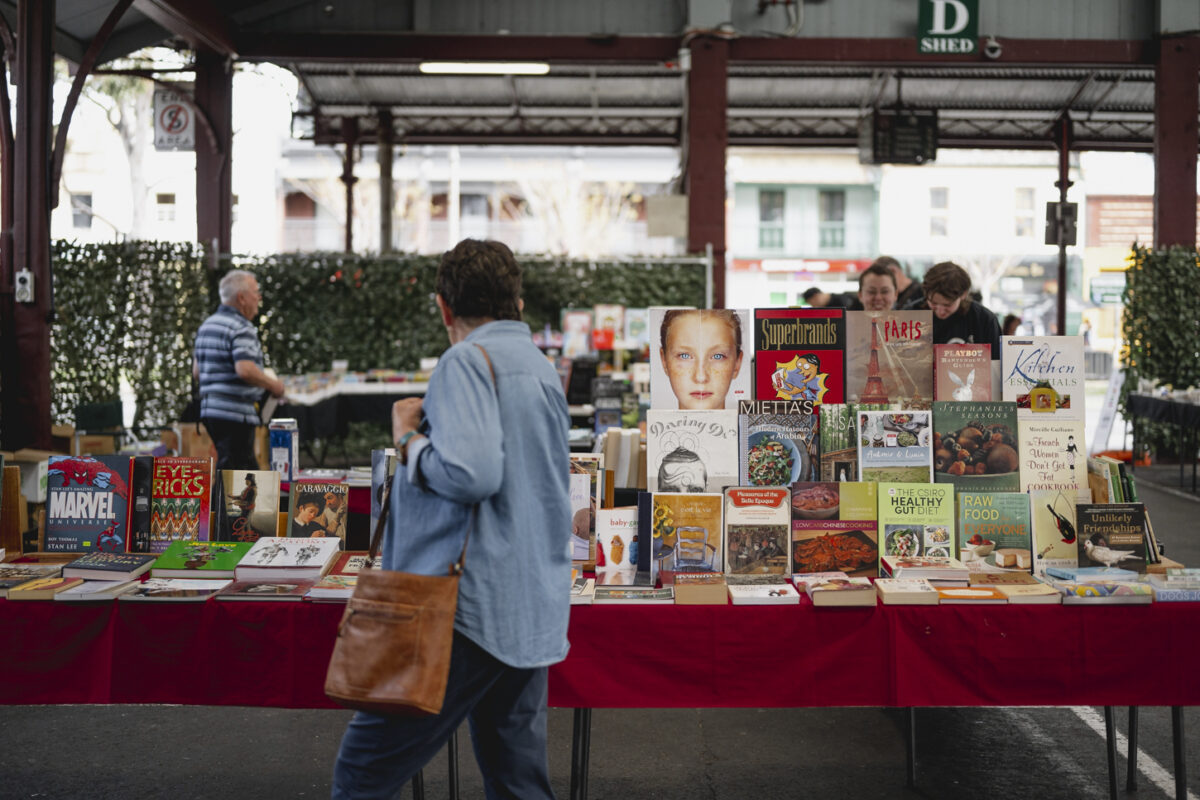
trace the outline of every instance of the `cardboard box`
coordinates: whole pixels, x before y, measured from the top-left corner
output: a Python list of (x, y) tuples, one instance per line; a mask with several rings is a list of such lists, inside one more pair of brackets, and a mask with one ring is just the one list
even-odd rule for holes
[(1164, 574), (1168, 568), (1181, 568), (1186, 565), (1164, 556), (1160, 556), (1160, 561), (1156, 563), (1147, 564), (1147, 574)]
[(181, 456), (196, 457), (209, 457), (215, 459), (216, 455), (212, 440), (204, 429), (203, 425), (194, 423), (180, 423), (180, 429), (181, 435), (179, 452)]
[(116, 446), (118, 434), (104, 433), (96, 434), (79, 434), (74, 437), (74, 446), (72, 451), (74, 455), (90, 455), (95, 456), (112, 454), (116, 453)]
[(3, 471), (0, 500), (0, 547), (4, 548), (7, 554), (16, 555), (22, 553), (22, 532), (28, 528), (28, 508), (21, 491), (21, 471), (18, 465), (5, 465)]

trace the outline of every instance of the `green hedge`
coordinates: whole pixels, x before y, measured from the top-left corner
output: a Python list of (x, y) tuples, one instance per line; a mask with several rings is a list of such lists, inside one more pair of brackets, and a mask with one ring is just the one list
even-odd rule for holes
[[(282, 375), (328, 370), (335, 358), (348, 360), (351, 371), (373, 367), (415, 370), (421, 357), (439, 355), (448, 345), (433, 299), (437, 257), (409, 255), (379, 256), (337, 253), (282, 254), (262, 257), (239, 257), (222, 263), (214, 274), (198, 245), (148, 242), (93, 245), (58, 241), (53, 246), (56, 320), (52, 327), (52, 414), (56, 422), (72, 422), (76, 405), (116, 399), (122, 373), (137, 395), (135, 425), (160, 425), (177, 419), (190, 391), (191, 348), (196, 328), (216, 307), (217, 276), (236, 266), (256, 273), (264, 296), (258, 324), (268, 364)], [(585, 262), (520, 256), (524, 271), (525, 318), (535, 331), (548, 323), (558, 329), (561, 308), (614, 302), (638, 308), (654, 305), (704, 305), (705, 273), (700, 265), (653, 265), (637, 261)]]

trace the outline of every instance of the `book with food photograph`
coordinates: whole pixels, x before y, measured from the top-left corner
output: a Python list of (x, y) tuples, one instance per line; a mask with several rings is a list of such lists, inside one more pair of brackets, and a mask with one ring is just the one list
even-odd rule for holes
[(1003, 400), (1017, 402), (1019, 419), (1034, 418), (1050, 415), (1083, 420), (1085, 416), (1084, 402), (1085, 390), (1084, 342), (1082, 336), (1040, 336), (1030, 337), (1004, 336), (1001, 340), (1001, 387)]
[(933, 404), (934, 450), (934, 481), (938, 483), (953, 483), (957, 492), (1016, 492), (1020, 490), (1021, 478), (1020, 472), (1021, 460), (1018, 436), (1016, 405), (1010, 402), (973, 402), (939, 401)]
[(870, 411), (897, 410), (900, 404), (841, 404), (822, 404), (818, 410), (820, 481), (854, 481), (858, 479), (858, 442), (857, 411)]
[(776, 575), (782, 578), (790, 573), (790, 493), (788, 489), (777, 487), (729, 487), (725, 492), (724, 516), (725, 540), (725, 573), (732, 575)]
[(792, 585), (787, 583), (755, 584), (738, 584), (730, 583), (727, 588), (731, 603), (735, 605), (770, 605), (787, 604), (794, 605), (799, 603), (800, 595)]
[(1016, 492), (962, 492), (957, 495), (958, 515), (958, 552), (970, 570), (986, 572), (1010, 570), (1031, 573), (1033, 565), (1029, 499), (1027, 494)]
[(936, 484), (880, 483), (878, 490), (878, 513), (881, 555), (900, 557), (928, 556), (939, 557), (951, 557), (954, 553), (955, 512), (954, 507), (954, 486), (949, 484)]
[(850, 577), (843, 572), (830, 571), (828, 572), (806, 573), (794, 575), (793, 580), (797, 590), (805, 593), (815, 607), (874, 607), (877, 603), (876, 591), (870, 579), (865, 577)]
[(858, 429), (858, 464), (860, 481), (907, 483), (932, 482), (933, 446), (930, 411), (902, 409), (898, 411), (861, 411), (857, 413)]
[(937, 590), (926, 579), (896, 578), (881, 578), (875, 579), (874, 584), (880, 603), (887, 605), (938, 605), (940, 597)]
[(886, 403), (899, 402), (903, 408), (928, 409), (933, 399), (933, 355), (932, 312), (927, 310), (890, 310), (882, 312), (850, 311), (846, 312), (846, 403)]
[(811, 403), (814, 408), (825, 403), (845, 403), (845, 346), (846, 338), (844, 312), (841, 308), (759, 308), (754, 311), (754, 400), (787, 400)]
[(806, 411), (808, 404), (784, 401), (744, 401), (739, 404), (739, 468), (740, 486), (790, 486), (798, 481), (816, 480), (819, 463), (817, 435), (817, 415)]
[(794, 484), (791, 491), (792, 571), (798, 573), (841, 571), (852, 577), (872, 577), (878, 574), (879, 544), (877, 484), (869, 482), (810, 482)]

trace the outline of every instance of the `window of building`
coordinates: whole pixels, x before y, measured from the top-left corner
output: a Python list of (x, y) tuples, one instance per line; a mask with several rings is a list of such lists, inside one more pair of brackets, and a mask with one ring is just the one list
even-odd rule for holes
[(73, 194), (70, 195), (72, 218), (73, 228), (86, 229), (91, 228), (93, 215), (92, 211), (93, 195), (89, 193), (83, 194)]
[(759, 189), (759, 250), (784, 250), (784, 191), (780, 189)]
[(284, 199), (284, 211), (286, 219), (311, 219), (316, 217), (316, 205), (314, 199), (302, 192), (289, 192)]
[(845, 245), (845, 215), (846, 195), (844, 190), (821, 190), (818, 194), (819, 243), (820, 249), (843, 249)]
[(1033, 188), (1027, 187), (1020, 187), (1015, 190), (1015, 201), (1014, 232), (1017, 237), (1029, 238), (1034, 236), (1034, 205), (1035, 201)]
[(157, 220), (160, 222), (173, 222), (176, 218), (176, 201), (175, 194), (171, 193), (157, 193), (156, 198)]
[(480, 194), (462, 194), (460, 197), (460, 217), (482, 218), (485, 219), (489, 218), (489, 205), (487, 196)]
[(948, 217), (949, 207), (947, 187), (930, 187), (930, 235), (943, 237), (948, 236)]

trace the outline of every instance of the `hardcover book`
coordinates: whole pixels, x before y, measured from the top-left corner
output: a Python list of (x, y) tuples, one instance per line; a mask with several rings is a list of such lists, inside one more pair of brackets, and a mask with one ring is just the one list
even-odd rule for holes
[(952, 557), (954, 549), (955, 512), (954, 507), (954, 486), (946, 484), (913, 484), (883, 483), (878, 486), (878, 516), (881, 540), (881, 555), (899, 557), (931, 556), (936, 557)]
[[(669, 584), (674, 588), (676, 605), (728, 605), (727, 585), (723, 575), (715, 573), (673, 573)], [(668, 585), (665, 577), (663, 585)]]
[(1023, 419), (1018, 424), (1019, 455), (1021, 460), (1020, 471), (1020, 490), (1027, 492), (1042, 490), (1066, 490), (1078, 496), (1078, 492), (1089, 488), (1087, 473), (1086, 444), (1084, 421), (1080, 419), (1038, 417)]
[(635, 507), (603, 508), (597, 509), (596, 583), (600, 585), (633, 585), (638, 563), (638, 515)]
[(878, 498), (877, 484), (870, 482), (816, 482), (796, 484), (791, 491), (792, 569), (793, 573), (810, 573), (840, 571), (851, 577), (873, 577), (878, 575), (879, 559)]
[(790, 491), (784, 488), (752, 487), (729, 487), (725, 492), (724, 511), (725, 573), (740, 575), (776, 575), (782, 577), (790, 573)]
[(817, 436), (817, 415), (812, 412), (812, 404), (781, 401), (745, 401), (739, 404), (739, 436), (738, 440), (739, 472), (742, 486), (790, 486), (798, 481), (811, 481), (817, 479), (819, 460)]
[(60, 576), (48, 576), (34, 579), (8, 589), (6, 597), (9, 601), (31, 600), (53, 600), (57, 594), (81, 585), (85, 582), (83, 578), (71, 578)]
[(24, 564), (6, 563), (0, 565), (0, 597), (4, 597), (9, 589), (37, 578), (57, 576), (61, 574), (63, 564)]
[(116, 599), (119, 595), (132, 590), (141, 585), (141, 581), (137, 579), (129, 580), (83, 580), (82, 583), (58, 593), (54, 597), (54, 601), (73, 602), (108, 602)]
[[(369, 551), (340, 551), (327, 574), (333, 576), (357, 576), (362, 569), (366, 567), (369, 556)], [(370, 568), (382, 568), (382, 556), (377, 554)]]
[(280, 476), (276, 471), (221, 470), (222, 492), (217, 541), (226, 542), (252, 542), (264, 536), (276, 536), (280, 496)]
[(712, 493), (700, 494), (654, 493), (652, 497), (652, 527), (649, 542), (651, 549), (652, 575), (665, 570), (676, 572), (711, 572), (719, 573), (723, 571), (722, 513), (723, 495)]
[(1050, 415), (1085, 420), (1084, 399), (1085, 388), (1084, 347), (1082, 336), (1052, 336), (1026, 337), (1004, 336), (1001, 340), (1002, 371), (1001, 386), (1003, 400), (1016, 402), (1020, 419)]
[(123, 552), (127, 550), (131, 469), (131, 456), (51, 456), (48, 460), (45, 534), (42, 550), (49, 552)]
[(1092, 566), (1080, 566), (1078, 567), (1047, 567), (1045, 576), (1049, 579), (1062, 580), (1077, 583), (1083, 583), (1095, 581), (1136, 581), (1139, 575), (1132, 570), (1116, 567)]
[(823, 404), (818, 409), (820, 472), (819, 481), (854, 481), (858, 479), (858, 436), (857, 415), (859, 411), (898, 410), (899, 404), (860, 404)]
[(845, 361), (846, 331), (843, 309), (813, 308), (789, 308), (784, 309), (756, 309), (754, 323), (755, 371), (753, 399), (807, 401), (818, 407), (825, 403), (845, 403)]
[(163, 553), (173, 541), (208, 541), (210, 532), (209, 519), (212, 479), (212, 461), (208, 458), (176, 457), (156, 457), (154, 462), (151, 510), (150, 553)]
[(92, 581), (125, 581), (139, 576), (149, 570), (155, 562), (155, 556), (151, 554), (91, 552), (65, 565), (61, 574), (65, 577), (77, 577)]
[(941, 587), (937, 588), (940, 604), (1001, 604), (1009, 602), (1007, 596), (995, 587), (985, 586), (969, 586), (967, 587)]
[(939, 605), (939, 597), (938, 592), (926, 579), (878, 578), (873, 582), (880, 602), (885, 605)]
[(151, 506), (153, 490), (153, 456), (133, 456), (132, 461), (132, 469), (130, 485), (130, 507), (127, 543), (127, 551), (137, 553), (149, 553), (150, 533), (152, 519)]
[(1035, 574), (1043, 576), (1048, 568), (1073, 568), (1078, 566), (1076, 511), (1076, 494), (1070, 490), (1037, 490), (1029, 493), (1030, 502)]
[(662, 588), (625, 586), (616, 587), (604, 586), (596, 586), (594, 594), (594, 604), (674, 604), (674, 593), (671, 587)]
[(1150, 604), (1154, 598), (1154, 588), (1149, 584), (1136, 581), (1100, 580), (1085, 582), (1074, 582), (1058, 579), (1050, 579), (1048, 584), (1063, 594), (1063, 605)]
[[(603, 504), (604, 494), (604, 471), (602, 467), (602, 455), (593, 453), (572, 453), (570, 457), (570, 482), (571, 504), (573, 512), (573, 561), (594, 562), (596, 558), (596, 513)], [(586, 553), (579, 545), (579, 539), (583, 538), (586, 533)], [(586, 487), (578, 476), (587, 475)], [(581, 509), (586, 509), (586, 514), (579, 514)], [(586, 497), (579, 496), (582, 490)], [(586, 530), (583, 524), (586, 516)]]
[(800, 599), (799, 593), (788, 583), (774, 583), (772, 584), (728, 584), (727, 589), (732, 605), (757, 605), (798, 604)]
[(1021, 484), (1021, 448), (1019, 444), (1016, 408), (1012, 402), (939, 402), (933, 403), (934, 445), (934, 482), (954, 484), (956, 492), (1017, 492)]
[(933, 356), (932, 311), (888, 311), (883, 312), (851, 311), (846, 312), (846, 403), (899, 403), (903, 408), (928, 409), (933, 399)]
[(383, 512), (382, 501), (386, 486), (390, 484), (394, 475), (398, 459), (395, 448), (383, 448), (371, 450), (371, 496), (370, 519), (370, 535), (373, 536), (377, 521)]
[(651, 492), (721, 492), (726, 486), (738, 485), (738, 422), (736, 410), (672, 411), (651, 409), (647, 414), (647, 487)]
[(901, 410), (897, 411), (858, 411), (858, 443), (859, 481), (906, 483), (932, 483), (933, 445), (929, 411)]
[(1078, 535), (1078, 562), (1081, 567), (1091, 566), (1118, 567), (1139, 573), (1145, 573), (1147, 565), (1146, 528), (1145, 506), (1140, 503), (1123, 503), (1119, 504), (1078, 504), (1076, 508)]
[(650, 309), (650, 392), (652, 408), (674, 410), (737, 409), (739, 401), (752, 399), (750, 318), (748, 310), (676, 308), (655, 307)]
[(593, 603), (596, 583), (595, 579), (579, 576), (573, 583), (570, 592), (569, 605), (589, 605)]
[(203, 602), (231, 583), (229, 579), (211, 580), (195, 580), (175, 578), (151, 578), (141, 583), (136, 589), (117, 596), (120, 601)]
[(1148, 576), (1148, 581), (1154, 590), (1155, 602), (1200, 602), (1200, 581), (1195, 580), (1186, 582), (1179, 580), (1172, 580), (1169, 575), (1161, 575), (1153, 574)]
[(1033, 564), (1029, 496), (1018, 492), (962, 492), (957, 495), (958, 515), (958, 549), (963, 561), (971, 571), (985, 572), (1007, 570), (1031, 572)]
[(286, 580), (296, 578), (318, 579), (324, 575), (337, 557), (339, 550), (339, 540), (331, 537), (321, 537), (305, 539), (282, 537), (265, 537), (254, 542), (235, 568), (236, 580)]
[(1042, 581), (1036, 581), (1031, 584), (1002, 584), (994, 586), (997, 590), (1006, 596), (1010, 604), (1061, 604), (1063, 600), (1063, 595), (1052, 587)]
[(288, 536), (298, 538), (335, 538), (339, 548), (344, 549), (349, 495), (349, 488), (346, 484), (311, 480), (293, 480), (289, 488), (289, 517)]
[(342, 575), (326, 574), (313, 584), (307, 595), (312, 600), (318, 602), (343, 602), (349, 600), (353, 593), (357, 582), (357, 575)]
[(978, 402), (993, 400), (991, 389), (991, 344), (949, 343), (934, 345), (934, 401)]
[(875, 607), (877, 597), (876, 591), (870, 579), (865, 577), (849, 577), (842, 571), (823, 572), (798, 574), (793, 577), (797, 590), (805, 593), (814, 606), (823, 607)]
[(215, 595), (217, 600), (246, 601), (301, 601), (315, 584), (312, 580), (294, 580), (273, 582), (269, 581), (234, 581), (225, 587)]
[(180, 541), (171, 543), (168, 547), (155, 561), (151, 570), (151, 576), (155, 578), (224, 579), (233, 577), (236, 566), (252, 547), (250, 542), (202, 542)]
[(963, 563), (956, 558), (920, 556), (912, 557), (892, 556), (884, 555), (882, 559), (884, 573), (888, 577), (921, 579), (946, 583), (960, 583), (965, 585), (968, 581), (969, 571)]

